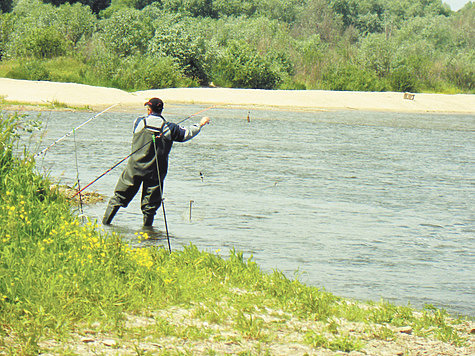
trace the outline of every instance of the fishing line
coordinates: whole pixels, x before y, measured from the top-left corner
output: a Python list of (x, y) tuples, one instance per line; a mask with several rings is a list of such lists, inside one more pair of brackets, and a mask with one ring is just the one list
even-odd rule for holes
[(95, 115), (84, 122), (61, 137), (59, 138), (47, 147), (38, 153), (34, 155), (34, 158), (46, 153), (46, 152), (58, 143), (60, 142), (74, 133), (74, 131), (82, 127), (94, 119), (116, 106), (120, 104), (118, 103), (115, 104), (107, 108), (101, 112)]
[[(100, 175), (84, 187), (79, 191), (74, 194), (71, 198), (73, 198), (87, 188), (96, 182), (114, 169), (131, 156), (142, 149), (149, 144), (154, 140), (150, 140), (140, 147), (122, 159)], [(208, 107), (197, 112), (193, 114), (178, 122), (177, 124), (183, 123), (185, 121), (203, 112), (211, 109), (217, 107), (217, 105), (213, 105), (213, 106)], [(160, 135), (162, 136), (168, 132), (169, 128), (167, 126), (166, 130)]]
[(158, 155), (157, 146), (156, 148), (155, 134), (153, 134), (152, 139), (154, 145), (155, 155), (155, 159), (157, 167), (157, 176), (159, 185), (160, 193), (161, 204), (163, 212), (164, 221), (169, 250), (170, 255), (171, 253), (171, 247), (168, 228), (165, 209), (163, 196), (163, 192), (161, 179), (159, 166)]
[[(76, 138), (75, 134), (75, 130), (73, 128), (73, 136), (75, 151), (76, 170), (77, 172), (77, 186), (78, 192), (82, 191), (81, 190), (80, 186), (79, 173), (78, 163), (77, 148)], [(79, 193), (79, 200), (80, 210), (82, 216), (84, 215), (83, 210), (82, 194)]]

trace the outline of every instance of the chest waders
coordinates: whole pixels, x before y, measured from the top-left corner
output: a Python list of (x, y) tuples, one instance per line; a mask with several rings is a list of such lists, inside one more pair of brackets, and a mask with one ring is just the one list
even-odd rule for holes
[(163, 129), (166, 123), (164, 119), (160, 128), (148, 126), (144, 118), (145, 127), (138, 132), (134, 133), (132, 143), (132, 151), (134, 154), (130, 156), (127, 165), (119, 179), (115, 188), (114, 195), (110, 200), (103, 219), (103, 224), (109, 225), (120, 207), (127, 207), (142, 185), (141, 208), (143, 215), (144, 226), (152, 226), (156, 212), (162, 203), (163, 184), (168, 168), (168, 156), (173, 142), (167, 139), (162, 135)]

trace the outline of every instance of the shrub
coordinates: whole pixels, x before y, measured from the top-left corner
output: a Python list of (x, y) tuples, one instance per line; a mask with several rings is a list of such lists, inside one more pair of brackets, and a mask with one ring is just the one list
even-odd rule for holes
[(144, 52), (152, 35), (152, 30), (149, 23), (143, 21), (140, 15), (140, 11), (132, 9), (120, 9), (112, 14), (110, 18), (101, 21), (101, 38), (104, 45), (119, 56), (125, 56), (132, 55)]
[(325, 88), (330, 90), (347, 91), (382, 91), (386, 89), (385, 82), (376, 75), (376, 73), (354, 65), (343, 65), (330, 67), (323, 75), (322, 77)]
[(197, 17), (199, 16), (202, 17), (211, 16), (213, 12), (213, 5), (211, 0), (162, 0), (163, 7), (166, 11), (177, 12), (185, 13), (185, 14)]
[(281, 82), (281, 78), (272, 66), (272, 62), (261, 56), (244, 41), (233, 41), (223, 52), (218, 59), (214, 71), (213, 79), (216, 84), (222, 86), (228, 86), (238, 88), (246, 88), (273, 89)]
[(470, 53), (462, 53), (450, 60), (446, 67), (446, 70), (444, 71), (446, 79), (459, 88), (465, 91), (473, 92), (475, 89), (475, 52), (473, 51)]
[(55, 27), (42, 27), (38, 28), (31, 28), (22, 33), (17, 33), (14, 40), (10, 43), (8, 53), (10, 55), (14, 55), (22, 57), (32, 57), (40, 59), (49, 58), (56, 56), (64, 55), (67, 51), (69, 44)]
[(77, 3), (73, 5), (65, 4), (60, 6), (57, 10), (57, 18), (56, 25), (59, 30), (63, 33), (67, 40), (71, 41), (75, 46), (83, 36), (90, 38), (95, 28), (97, 20), (93, 14), (89, 7)]
[(393, 71), (390, 76), (390, 82), (392, 91), (405, 92), (417, 92), (417, 80), (414, 74), (411, 69), (406, 66), (402, 66)]
[(83, 73), (86, 82), (92, 85), (108, 86), (112, 86), (112, 79), (115, 75), (121, 63), (119, 56), (109, 48), (105, 46), (98, 36), (94, 36), (90, 45), (91, 49), (90, 52), (85, 53), (85, 58), (84, 60), (88, 68)]
[(368, 70), (376, 73), (380, 77), (384, 77), (390, 73), (396, 50), (396, 45), (383, 34), (371, 34), (361, 41), (359, 62)]
[(29, 61), (25, 61), (20, 63), (18, 67), (14, 68), (7, 73), (7, 77), (14, 79), (31, 80), (46, 81), (51, 80), (50, 72), (46, 68), (43, 62), (38, 60), (31, 60)]
[(0, 60), (2, 59), (7, 50), (7, 46), (10, 40), (11, 34), (13, 32), (14, 24), (14, 17), (10, 14), (1, 14), (0, 12)]
[(254, 1), (250, 0), (213, 0), (213, 9), (218, 17), (225, 16), (239, 16), (241, 15), (250, 16), (255, 13), (257, 7)]
[(200, 28), (193, 21), (183, 20), (177, 23), (172, 21), (176, 21), (176, 17), (168, 17), (159, 22), (155, 30), (155, 34), (148, 47), (148, 53), (155, 56), (163, 57), (167, 56), (175, 58), (177, 62), (184, 71), (187, 76), (197, 80), (202, 84), (208, 84), (208, 71), (206, 63), (206, 47), (203, 33)]
[(187, 87), (196, 85), (192, 80), (186, 77), (180, 67), (173, 58), (169, 57), (149, 56), (145, 57), (139, 56), (136, 56), (123, 59), (117, 72), (114, 76), (113, 80), (117, 87), (127, 90), (142, 90), (163, 88), (172, 87)]
[(86, 5), (91, 8), (91, 9), (94, 13), (98, 13), (102, 10), (110, 6), (111, 4), (111, 0), (43, 0), (43, 2), (48, 3), (50, 3), (57, 6), (62, 4), (69, 3), (80, 3), (84, 5)]

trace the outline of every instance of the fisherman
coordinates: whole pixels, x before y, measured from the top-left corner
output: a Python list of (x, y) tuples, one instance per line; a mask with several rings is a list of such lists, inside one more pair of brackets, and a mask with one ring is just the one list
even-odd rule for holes
[(162, 202), (163, 186), (168, 167), (168, 156), (174, 141), (183, 142), (190, 140), (200, 132), (202, 127), (210, 122), (209, 117), (203, 117), (199, 123), (186, 128), (171, 122), (167, 122), (162, 115), (163, 101), (158, 98), (153, 98), (144, 104), (147, 108), (147, 116), (137, 118), (134, 122), (133, 127), (132, 152), (136, 152), (129, 157), (127, 165), (119, 179), (115, 188), (114, 195), (110, 200), (103, 219), (103, 225), (110, 225), (120, 207), (127, 207), (142, 185), (141, 209), (143, 214), (143, 226), (152, 226), (155, 214)]

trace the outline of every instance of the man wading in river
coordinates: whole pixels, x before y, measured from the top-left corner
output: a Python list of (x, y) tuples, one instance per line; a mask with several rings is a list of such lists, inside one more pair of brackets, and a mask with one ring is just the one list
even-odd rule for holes
[[(162, 202), (163, 185), (168, 167), (168, 156), (174, 141), (183, 142), (190, 140), (198, 134), (203, 126), (209, 123), (209, 117), (203, 117), (199, 123), (187, 128), (166, 121), (161, 114), (163, 109), (163, 101), (158, 98), (153, 98), (143, 105), (147, 106), (148, 116), (136, 118), (133, 128), (132, 152), (136, 152), (129, 157), (127, 165), (117, 183), (113, 196), (110, 200), (103, 219), (103, 225), (109, 225), (120, 207), (127, 207), (139, 189), (142, 183), (141, 209), (143, 213), (143, 226), (152, 226), (155, 214)], [(161, 178), (157, 180), (159, 172)]]

